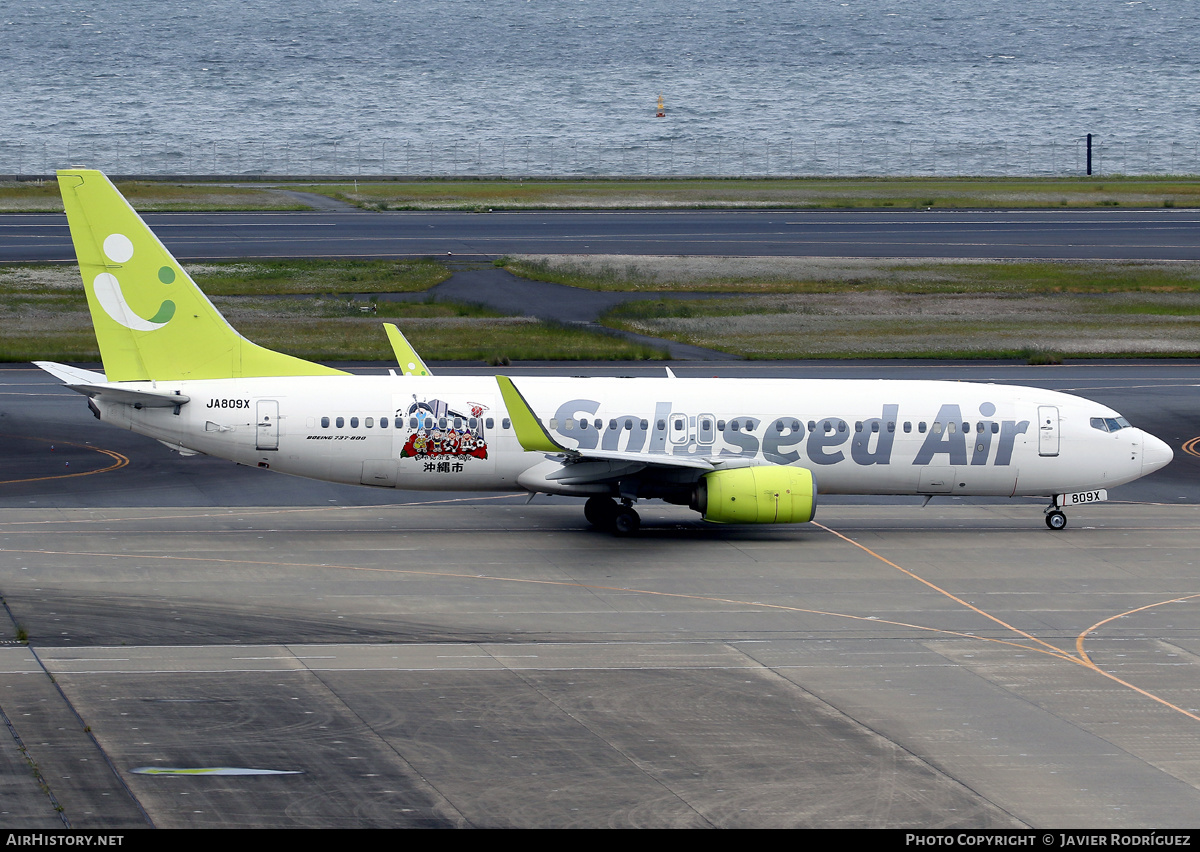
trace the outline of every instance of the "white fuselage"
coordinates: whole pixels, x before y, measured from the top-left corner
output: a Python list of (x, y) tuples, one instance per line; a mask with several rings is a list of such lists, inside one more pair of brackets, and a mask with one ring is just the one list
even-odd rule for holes
[[(1172, 452), (1161, 441), (1132, 426), (1108, 430), (1095, 424), (1120, 416), (1103, 405), (1066, 394), (1030, 388), (953, 382), (638, 378), (520, 378), (519, 389), (554, 440), (569, 448), (608, 450), (654, 457), (701, 457), (729, 467), (763, 464), (790, 465), (812, 469), (821, 493), (868, 494), (1046, 495), (1112, 487), (1135, 479), (1168, 463)], [(522, 450), (495, 380), (489, 377), (330, 376), (158, 382), (154, 390), (186, 394), (190, 401), (177, 408), (143, 408), (97, 400), (103, 419), (177, 447), (300, 476), (339, 482), (422, 490), (528, 490), (570, 494), (597, 493), (545, 475), (547, 454)]]

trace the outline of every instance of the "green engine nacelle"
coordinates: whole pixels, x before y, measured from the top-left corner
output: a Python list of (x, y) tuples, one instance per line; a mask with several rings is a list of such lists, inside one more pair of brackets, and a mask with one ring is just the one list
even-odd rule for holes
[(711, 472), (704, 475), (697, 487), (692, 507), (701, 513), (705, 520), (718, 523), (801, 523), (810, 521), (815, 516), (816, 486), (812, 471), (802, 468), (757, 466)]

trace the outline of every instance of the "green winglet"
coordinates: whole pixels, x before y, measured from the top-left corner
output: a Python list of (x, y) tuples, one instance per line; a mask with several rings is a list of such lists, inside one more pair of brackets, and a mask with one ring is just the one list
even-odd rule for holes
[(431, 372), (415, 350), (395, 324), (385, 322), (383, 325), (403, 375), (410, 376), (424, 376), (431, 375)]
[(507, 376), (496, 376), (497, 382), (519, 442), (525, 451), (540, 452), (561, 452), (567, 449), (553, 440), (524, 398)]
[(74, 169), (58, 171), (58, 181), (108, 382), (159, 380), (216, 379), (262, 376), (343, 376), (345, 372), (257, 346), (235, 331), (103, 173), (94, 170)]

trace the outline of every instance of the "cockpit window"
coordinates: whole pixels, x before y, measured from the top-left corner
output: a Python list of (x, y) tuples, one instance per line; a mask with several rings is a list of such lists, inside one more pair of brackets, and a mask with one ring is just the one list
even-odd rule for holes
[(1102, 431), (1111, 432), (1115, 432), (1121, 429), (1131, 427), (1131, 425), (1124, 417), (1110, 418), (1102, 418), (1097, 417), (1089, 419), (1091, 427)]

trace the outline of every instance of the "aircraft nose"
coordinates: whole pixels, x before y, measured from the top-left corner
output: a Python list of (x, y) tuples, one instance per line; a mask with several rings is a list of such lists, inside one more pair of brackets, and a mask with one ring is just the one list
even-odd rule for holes
[(1173, 452), (1169, 445), (1163, 441), (1147, 433), (1143, 433), (1142, 473), (1145, 475), (1163, 468), (1173, 460)]

